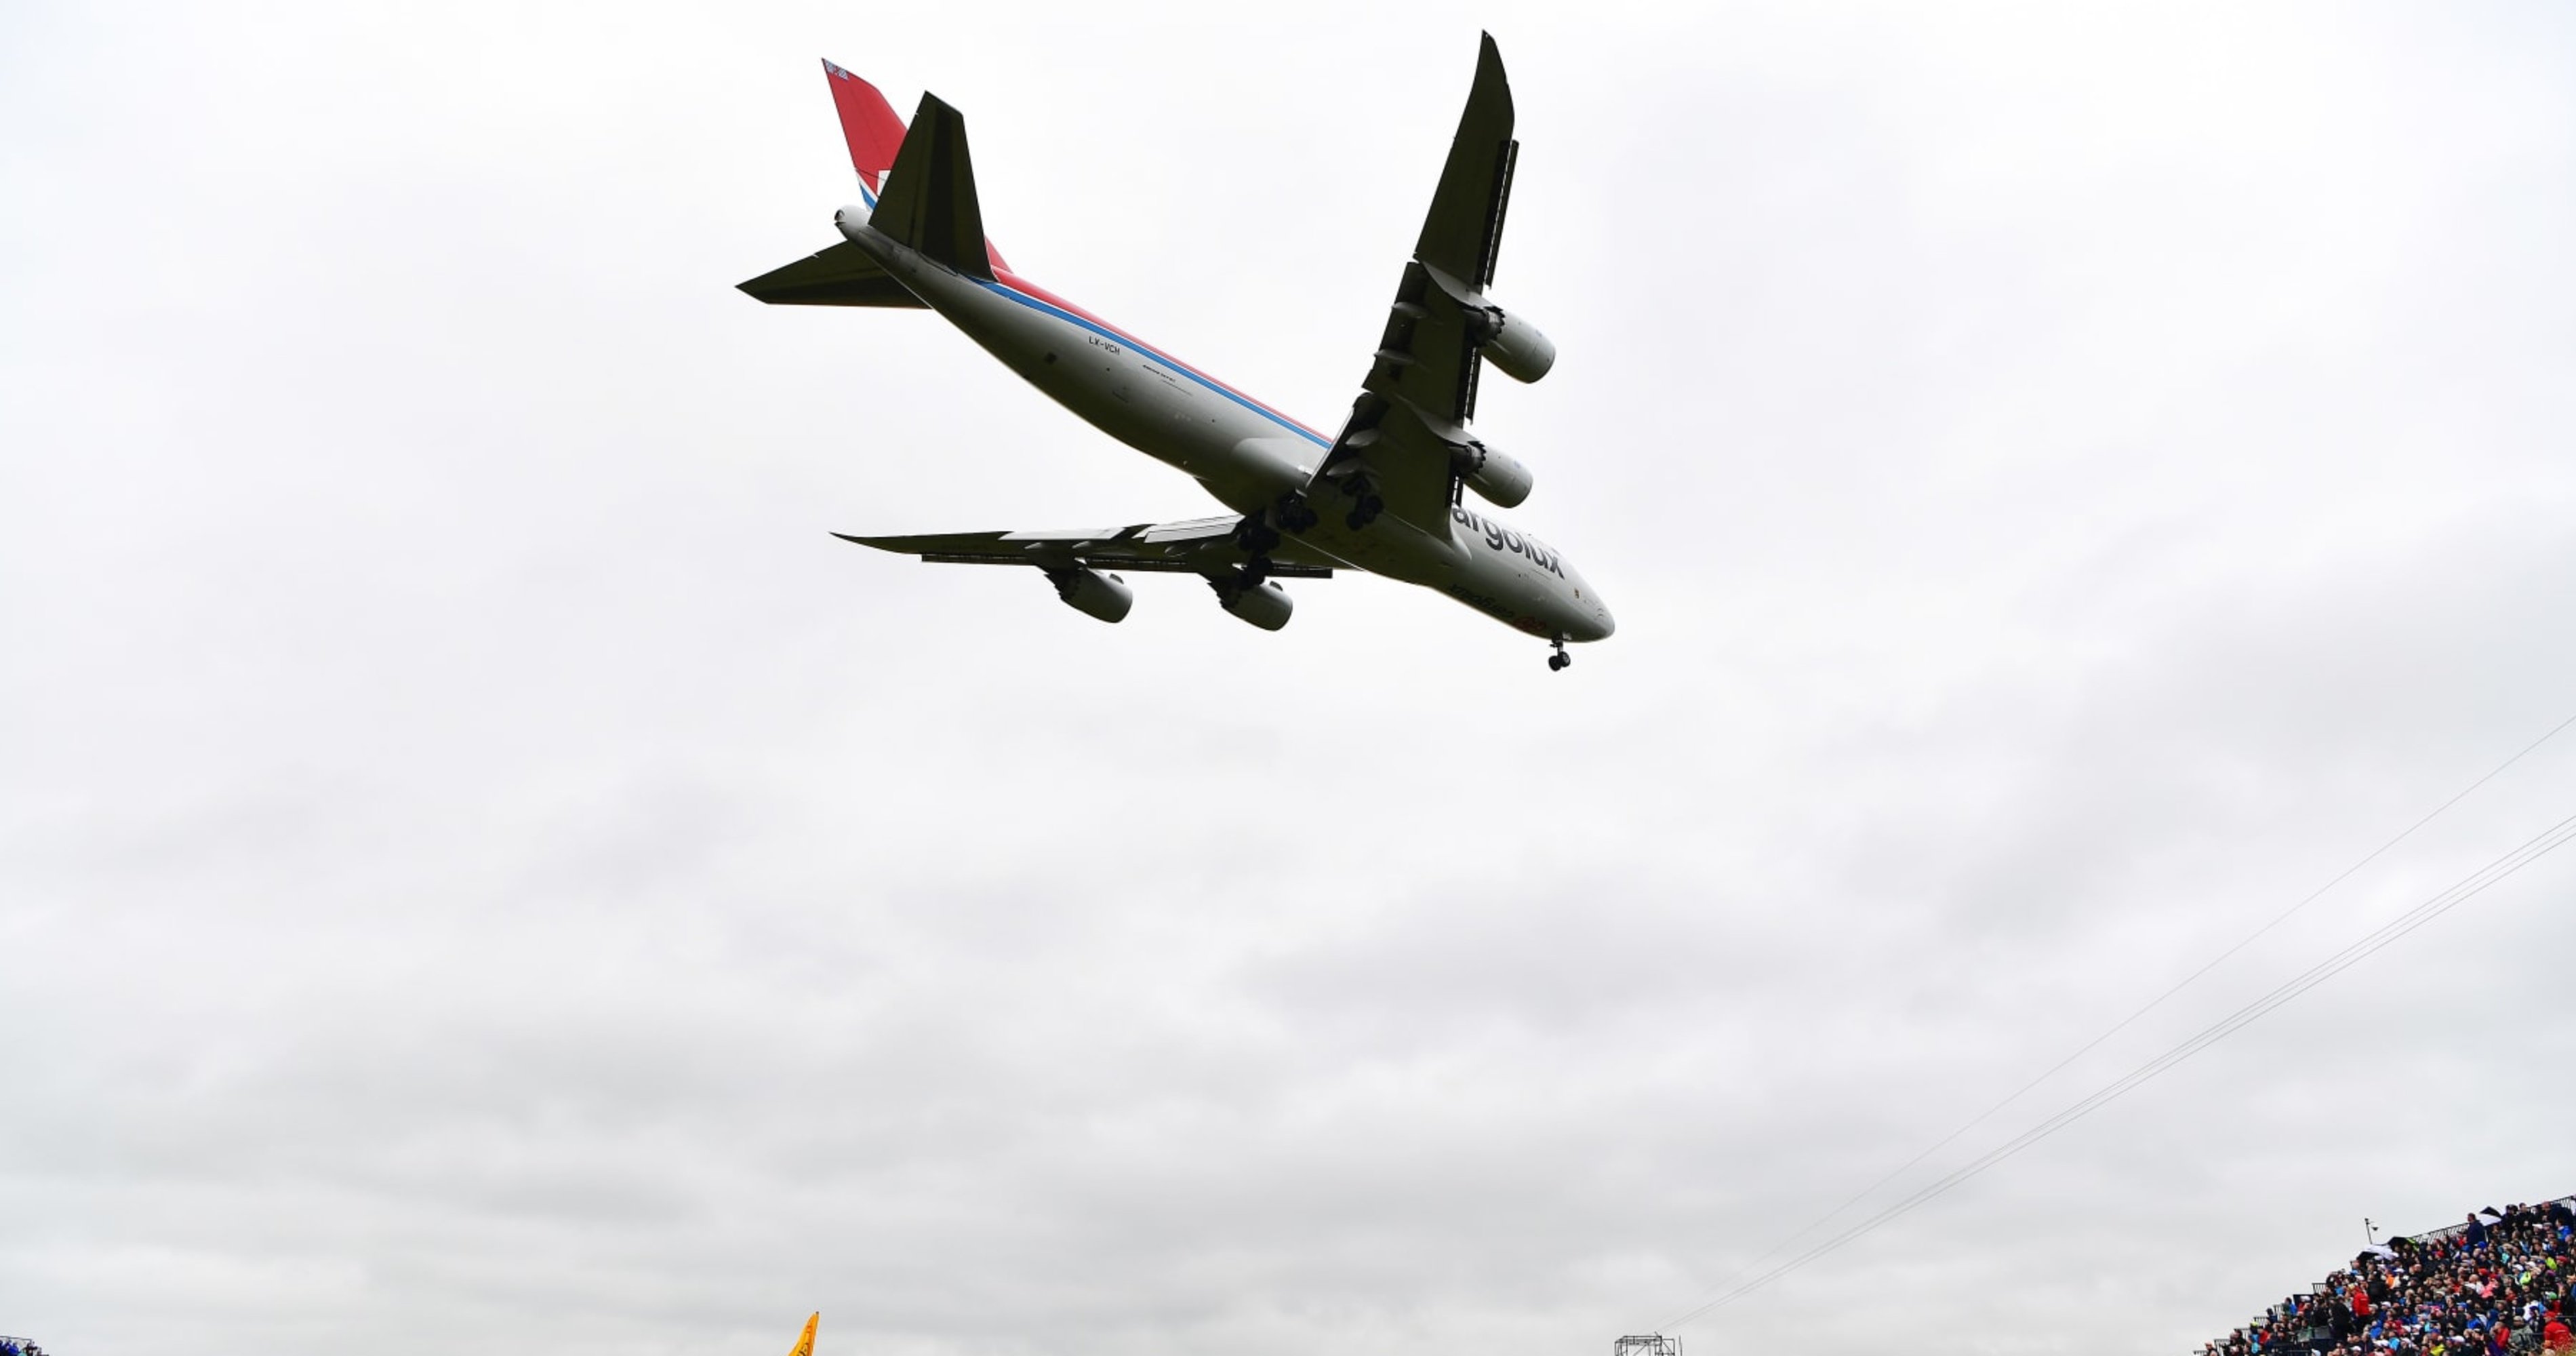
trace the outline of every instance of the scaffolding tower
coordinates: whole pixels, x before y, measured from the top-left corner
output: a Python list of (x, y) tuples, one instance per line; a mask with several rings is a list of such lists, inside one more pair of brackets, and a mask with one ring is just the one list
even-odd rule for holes
[(1658, 1334), (1621, 1336), (1615, 1341), (1613, 1356), (1682, 1356), (1682, 1344), (1679, 1339)]

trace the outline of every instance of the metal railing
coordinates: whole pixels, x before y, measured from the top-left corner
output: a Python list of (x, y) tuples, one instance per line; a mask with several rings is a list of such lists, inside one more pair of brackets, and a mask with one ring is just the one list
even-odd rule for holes
[[(2391, 1234), (2391, 1240), (2403, 1236), (2417, 1244), (2446, 1241), (2464, 1234), (2468, 1226), (2467, 1220), (2440, 1229), (2421, 1233), (2402, 1235)], [(2564, 1205), (2576, 1211), (2576, 1194), (2553, 1199), (2532, 1204), (2528, 1208), (2542, 1210), (2553, 1204)]]

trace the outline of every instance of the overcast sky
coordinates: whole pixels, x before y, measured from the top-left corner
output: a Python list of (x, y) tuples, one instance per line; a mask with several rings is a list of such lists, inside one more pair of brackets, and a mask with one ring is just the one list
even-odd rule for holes
[[(1589, 1356), (1697, 1306), (1763, 1251), (2040, 1072), (2576, 711), (2576, 12), (2559, 5), (1297, 5), (1260, 18), (1133, 6), (37, 4), (0, 6), (0, 1326), (66, 1356), (776, 1352), (820, 1308), (823, 1356)], [(1789, 1279), (1677, 1329), (1694, 1352), (2178, 1353), (2319, 1276), (2382, 1227), (2576, 1191), (2575, 852), (2549, 859), (2121, 1103)], [(853, 185), (816, 57), (965, 111), (990, 231), (1024, 274), (1315, 424), (1335, 421), (1360, 380), (1471, 76), (1479, 27), (1501, 42), (1525, 144), (1495, 293), (1560, 343), (1546, 383), (1487, 382), (1479, 428), (1536, 469), (1527, 523), (1602, 588), (1621, 630), (1551, 675), (1541, 645), (1428, 593), (1365, 577), (1295, 584), (1297, 619), (1275, 636), (1225, 617), (1195, 580), (1148, 577), (1120, 627), (1063, 609), (1031, 573), (922, 567), (826, 535), (1124, 523), (1212, 512), (1191, 483), (1072, 420), (927, 314), (760, 307), (731, 285), (825, 245)], [(2576, 809), (2572, 731), (1872, 1202), (2001, 1142)]]

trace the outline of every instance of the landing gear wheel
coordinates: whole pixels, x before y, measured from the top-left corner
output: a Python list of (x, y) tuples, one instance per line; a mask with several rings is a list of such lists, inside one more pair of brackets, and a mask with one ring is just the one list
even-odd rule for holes
[(1376, 494), (1364, 494), (1358, 500), (1354, 508), (1346, 517), (1346, 523), (1353, 531), (1363, 529), (1384, 511), (1384, 501)]
[(1280, 544), (1280, 535), (1258, 516), (1247, 516), (1239, 524), (1232, 535), (1235, 543), (1249, 554), (1259, 558)]
[(1301, 534), (1320, 523), (1320, 516), (1300, 493), (1292, 493), (1281, 496), (1271, 515), (1281, 530), (1291, 534)]
[(1570, 666), (1572, 657), (1565, 650), (1564, 641), (1556, 641), (1554, 649), (1547, 660), (1550, 671), (1560, 671)]

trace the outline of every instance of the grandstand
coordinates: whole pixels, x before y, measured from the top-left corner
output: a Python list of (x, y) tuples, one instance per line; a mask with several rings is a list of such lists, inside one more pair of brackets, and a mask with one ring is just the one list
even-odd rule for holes
[(2457, 1225), (2372, 1246), (2303, 1294), (2288, 1296), (2243, 1327), (2200, 1348), (2201, 1356), (2520, 1356), (2576, 1352), (2576, 1196), (2541, 1203), (2473, 1212)]

